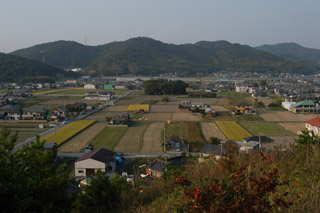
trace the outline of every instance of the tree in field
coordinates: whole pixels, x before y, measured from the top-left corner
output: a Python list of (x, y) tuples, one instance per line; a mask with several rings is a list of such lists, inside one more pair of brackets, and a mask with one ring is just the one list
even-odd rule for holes
[(68, 181), (67, 176), (59, 175), (57, 165), (54, 164), (56, 153), (45, 151), (43, 145), (44, 143), (39, 141), (39, 138), (33, 143), (14, 152), (13, 151), (14, 146), (17, 141), (17, 134), (10, 136), (11, 131), (5, 127), (0, 134), (0, 202), (1, 208), (3, 212), (69, 212), (71, 205), (71, 199), (66, 192), (68, 185)]

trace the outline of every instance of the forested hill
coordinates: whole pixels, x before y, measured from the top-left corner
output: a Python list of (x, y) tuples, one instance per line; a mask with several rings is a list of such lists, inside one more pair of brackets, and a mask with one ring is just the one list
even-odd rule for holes
[(0, 82), (54, 82), (56, 79), (61, 78), (68, 76), (74, 76), (75, 74), (71, 72), (65, 72), (65, 71), (52, 66), (43, 64), (40, 62), (27, 59), (17, 56), (10, 55), (2, 53), (0, 53)]
[(233, 44), (226, 41), (219, 41), (213, 42), (203, 41), (193, 44), (186, 44), (180, 45), (170, 44), (144, 37), (139, 37), (120, 42), (113, 42), (105, 45), (95, 46), (87, 46), (71, 41), (60, 41), (37, 45), (26, 49), (16, 51), (11, 54), (42, 61), (44, 56), (46, 63), (59, 67), (67, 68), (72, 67), (80, 67), (88, 72), (106, 75), (138, 74), (145, 75), (155, 75), (167, 72), (178, 72), (181, 76), (193, 75), (198, 72), (212, 72), (221, 70), (245, 72), (280, 72), (303, 73), (311, 73), (320, 71), (319, 65), (311, 62), (299, 61), (286, 59), (245, 45)]
[(262, 50), (270, 53), (276, 55), (292, 59), (305, 60), (320, 63), (320, 49), (315, 49), (303, 47), (295, 43), (278, 43), (280, 44), (270, 45), (264, 45), (256, 47), (256, 49)]

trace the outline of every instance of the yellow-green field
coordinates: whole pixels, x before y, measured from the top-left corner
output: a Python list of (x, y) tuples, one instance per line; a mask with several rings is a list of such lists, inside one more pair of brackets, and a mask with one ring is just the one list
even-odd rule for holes
[(222, 130), (224, 134), (229, 140), (238, 141), (243, 141), (243, 138), (252, 136), (251, 134), (236, 122), (234, 121), (217, 121), (217, 126)]
[(55, 134), (56, 136), (56, 141), (57, 145), (59, 145), (63, 143), (83, 130), (91, 125), (97, 121), (93, 120), (81, 120), (72, 123), (60, 129), (55, 133), (51, 133), (51, 134), (42, 138), (42, 140), (44, 140), (48, 142), (54, 142), (55, 140)]
[(138, 110), (142, 109), (146, 112), (149, 112), (149, 104), (132, 104), (128, 106), (127, 111), (140, 111)]
[(31, 91), (33, 92), (33, 95), (39, 95), (53, 93), (64, 91), (66, 89), (46, 89), (44, 90), (35, 90)]

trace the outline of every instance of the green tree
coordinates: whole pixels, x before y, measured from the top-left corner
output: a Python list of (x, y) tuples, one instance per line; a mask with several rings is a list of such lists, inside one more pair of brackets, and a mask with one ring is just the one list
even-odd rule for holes
[(44, 142), (40, 142), (39, 138), (34, 142), (14, 152), (13, 150), (14, 146), (17, 141), (17, 133), (10, 137), (11, 131), (5, 127), (1, 132), (0, 143), (0, 198), (0, 204), (3, 212), (69, 212), (71, 205), (71, 199), (66, 192), (68, 185), (68, 181), (67, 176), (57, 174), (58, 166), (54, 163), (56, 154), (57, 153), (45, 151), (43, 146)]
[(261, 80), (260, 83), (261, 86), (267, 86), (267, 82), (265, 80)]
[(121, 207), (121, 203), (122, 193), (127, 192), (129, 186), (125, 179), (121, 177), (117, 176), (110, 180), (108, 176), (104, 172), (98, 171), (96, 175), (91, 178), (91, 184), (85, 186), (83, 193), (79, 195), (76, 203), (77, 209), (80, 212), (115, 212), (120, 211)]
[(214, 137), (210, 137), (209, 139), (209, 143), (212, 144), (219, 145), (221, 142), (222, 141), (218, 138)]

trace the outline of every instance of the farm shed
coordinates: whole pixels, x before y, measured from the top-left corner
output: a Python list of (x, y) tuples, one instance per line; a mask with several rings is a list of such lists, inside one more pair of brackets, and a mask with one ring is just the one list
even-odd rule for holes
[(85, 154), (75, 162), (75, 176), (80, 177), (85, 177), (90, 175), (94, 175), (99, 170), (103, 172), (115, 172), (116, 170), (117, 161), (116, 159), (117, 153), (103, 148), (102, 148), (91, 151)]

